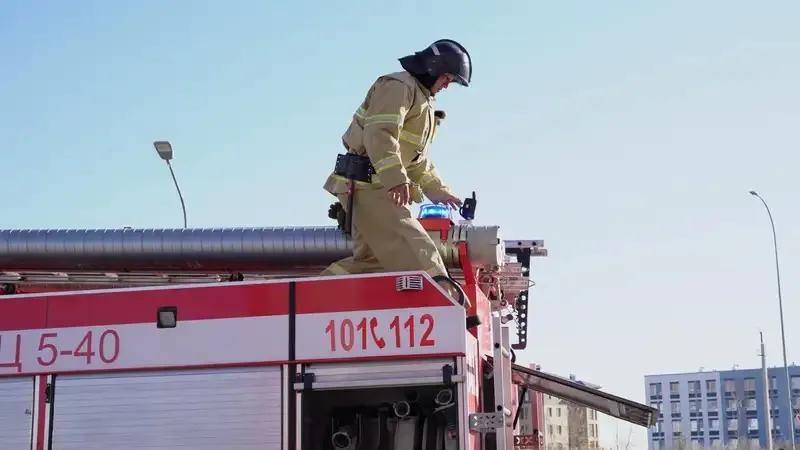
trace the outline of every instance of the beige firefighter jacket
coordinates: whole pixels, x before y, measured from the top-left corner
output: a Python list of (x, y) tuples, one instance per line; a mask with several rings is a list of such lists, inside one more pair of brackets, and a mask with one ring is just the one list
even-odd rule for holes
[[(369, 157), (376, 173), (372, 178), (372, 183), (356, 183), (356, 190), (368, 188), (387, 190), (405, 183), (410, 184), (413, 201), (422, 202), (422, 192), (426, 195), (451, 192), (438, 175), (434, 165), (428, 158), (428, 149), (436, 134), (441, 119), (434, 117), (434, 96), (408, 72), (398, 72), (379, 77), (369, 90), (364, 101), (354, 114), (351, 123), (342, 138), (345, 148), (350, 152)], [(347, 192), (347, 179), (331, 174), (323, 187), (333, 195)]]

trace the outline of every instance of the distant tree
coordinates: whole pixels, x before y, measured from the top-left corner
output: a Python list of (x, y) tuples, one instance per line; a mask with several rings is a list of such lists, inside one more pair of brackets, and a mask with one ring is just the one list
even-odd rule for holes
[(629, 427), (627, 439), (624, 443), (621, 441), (619, 433), (619, 428), (618, 424), (616, 428), (615, 443), (615, 450), (631, 450), (632, 446), (632, 439), (633, 429)]

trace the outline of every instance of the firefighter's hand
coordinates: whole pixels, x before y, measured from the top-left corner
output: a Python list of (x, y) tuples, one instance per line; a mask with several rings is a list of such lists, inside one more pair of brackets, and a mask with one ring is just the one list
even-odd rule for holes
[(407, 205), (411, 203), (410, 193), (408, 184), (401, 184), (389, 190), (389, 195), (394, 205), (399, 207)]
[(346, 214), (343, 205), (338, 202), (330, 205), (328, 213), (328, 217), (337, 221), (338, 227), (340, 230), (344, 230), (344, 226), (346, 221)]
[(429, 200), (437, 204), (444, 204), (451, 208), (456, 210), (463, 204), (462, 200), (455, 196), (447, 193), (439, 193), (428, 195)]
[(337, 202), (335, 203), (330, 205), (328, 212), (328, 217), (331, 219), (336, 220), (338, 219), (339, 211), (343, 209), (341, 203)]

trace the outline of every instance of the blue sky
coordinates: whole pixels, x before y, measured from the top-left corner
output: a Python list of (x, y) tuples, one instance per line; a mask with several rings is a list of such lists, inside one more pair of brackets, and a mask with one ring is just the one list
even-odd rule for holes
[[(506, 238), (545, 239), (552, 256), (536, 262), (530, 349), (522, 356), (549, 371), (579, 376), (615, 393), (644, 400), (643, 374), (757, 365), (758, 331), (764, 330), (770, 364), (781, 363), (769, 224), (761, 205), (746, 192), (756, 188), (770, 203), (777, 220), (782, 256), (789, 359), (800, 361), (800, 333), (795, 326), (800, 309), (800, 211), (797, 207), (800, 123), (799, 3), (730, 1), (612, 2), (369, 2), (289, 2), (156, 0), (71, 2), (6, 0), (0, 6), (0, 142), (4, 168), (1, 180), (6, 205), (0, 228), (180, 227), (181, 213), (166, 169), (151, 147), (152, 140), (169, 139), (176, 149), (174, 165), (186, 198), (190, 226), (325, 225), (329, 196), (320, 188), (340, 148), (340, 136), (371, 82), (383, 72), (398, 70), (396, 59), (444, 36), (458, 40), (471, 51), (475, 67), (471, 88), (453, 87), (439, 96), (438, 105), (449, 113), (431, 153), (446, 180), (462, 195), (478, 191), (478, 222), (502, 225)], [(605, 445), (615, 438), (612, 423), (600, 429)], [(641, 445), (645, 433), (637, 431), (633, 439)]]

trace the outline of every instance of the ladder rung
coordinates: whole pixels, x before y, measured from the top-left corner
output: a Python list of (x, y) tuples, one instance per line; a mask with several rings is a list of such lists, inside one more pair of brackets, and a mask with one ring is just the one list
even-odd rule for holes
[(499, 348), (502, 356), (509, 359), (511, 358), (511, 353), (505, 348), (501, 346)]

